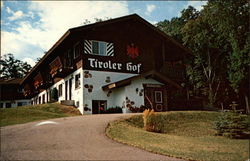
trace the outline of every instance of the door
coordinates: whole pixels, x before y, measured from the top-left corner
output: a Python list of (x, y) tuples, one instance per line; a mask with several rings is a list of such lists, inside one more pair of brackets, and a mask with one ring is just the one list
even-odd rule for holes
[(65, 100), (69, 99), (67, 98), (68, 94), (68, 81), (65, 81)]
[(105, 100), (92, 100), (92, 114), (99, 114), (104, 113), (104, 112), (107, 108), (107, 101)]
[(154, 109), (154, 110), (159, 112), (167, 110), (167, 95), (165, 87), (161, 85), (146, 84), (145, 86), (144, 84), (144, 102), (146, 107), (149, 107)]
[(69, 81), (69, 100), (71, 100), (72, 94), (72, 78), (70, 78)]

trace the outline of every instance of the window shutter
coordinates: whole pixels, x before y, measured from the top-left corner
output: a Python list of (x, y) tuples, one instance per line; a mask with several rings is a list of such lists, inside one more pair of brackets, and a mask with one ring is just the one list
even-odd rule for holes
[(84, 43), (85, 43), (84, 48), (84, 53), (87, 54), (91, 54), (92, 52), (92, 42), (89, 40), (85, 40)]
[(106, 43), (107, 47), (106, 49), (107, 49), (106, 55), (109, 56), (114, 56), (114, 47), (113, 43)]

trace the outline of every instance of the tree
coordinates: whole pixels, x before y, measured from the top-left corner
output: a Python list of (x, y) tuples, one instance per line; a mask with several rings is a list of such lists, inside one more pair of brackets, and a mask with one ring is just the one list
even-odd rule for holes
[[(168, 34), (176, 39), (185, 46), (192, 50), (194, 57), (193, 61), (187, 69), (187, 74), (189, 77), (189, 83), (193, 85), (194, 89), (200, 92), (205, 90), (209, 101), (209, 105), (212, 107), (217, 99), (218, 90), (222, 81), (227, 87), (231, 86), (238, 96), (238, 100), (242, 98), (240, 96), (244, 95), (246, 102), (246, 107), (248, 107), (249, 83), (250, 48), (249, 19), (250, 6), (248, 0), (236, 1), (231, 1), (220, 0), (216, 1), (209, 1), (200, 12), (196, 11), (192, 6), (182, 11), (181, 17), (174, 18), (170, 21), (166, 20), (158, 23), (158, 27)], [(219, 93), (223, 94), (225, 93), (221, 92)]]
[[(249, 89), (249, 77), (250, 55), (250, 39), (249, 24), (249, 20), (250, 10), (249, 1), (245, 0), (237, 1), (227, 1), (220, 0), (216, 1), (208, 2), (207, 11), (208, 14), (210, 11), (214, 16), (209, 21), (212, 25), (216, 25), (217, 32), (227, 41), (225, 47), (227, 51), (228, 66), (227, 67), (228, 79), (232, 88), (237, 93), (238, 97), (242, 96), (245, 97), (246, 108), (248, 113), (250, 112), (249, 107), (248, 101)], [(212, 17), (211, 13), (210, 13), (211, 17)]]
[(246, 108), (249, 113), (248, 97), (249, 93), (249, 88), (246, 87), (249, 85), (249, 76), (250, 54), (250, 41), (249, 22), (250, 8), (248, 0), (236, 1), (229, 1), (219, 0), (217, 1), (210, 1), (204, 9), (202, 15), (210, 26), (212, 31), (216, 34), (216, 44), (219, 48), (221, 53), (224, 52), (227, 65), (226, 68), (227, 78), (229, 81), (231, 86), (238, 95), (238, 100), (240, 101), (243, 99), (239, 96), (244, 96), (246, 101)]
[(183, 43), (183, 35), (181, 32), (182, 29), (186, 23), (190, 20), (196, 19), (199, 15), (199, 11), (197, 11), (194, 7), (190, 6), (188, 8), (181, 11), (181, 17), (175, 17), (170, 20), (171, 21), (167, 20), (161, 21), (156, 24), (156, 28), (157, 27), (176, 40), (181, 43)]
[(213, 107), (216, 100), (217, 93), (221, 82), (226, 71), (225, 68), (225, 60), (223, 59), (225, 52), (221, 49), (220, 51), (221, 45), (220, 39), (218, 39), (218, 33), (214, 32), (213, 28), (208, 22), (206, 16), (202, 15), (195, 19), (196, 20), (191, 20), (186, 23), (182, 29), (183, 39), (184, 45), (189, 47), (193, 52), (194, 56), (194, 60), (192, 65), (187, 69), (187, 74), (192, 82), (196, 84), (193, 85), (196, 87), (205, 89), (205, 94), (208, 98), (208, 107)]
[(27, 63), (14, 58), (13, 54), (7, 54), (2, 57), (4, 58), (0, 60), (0, 67), (1, 65), (0, 74), (0, 78), (8, 79), (13, 78), (21, 78), (23, 77), (30, 71), (31, 67), (32, 66)]

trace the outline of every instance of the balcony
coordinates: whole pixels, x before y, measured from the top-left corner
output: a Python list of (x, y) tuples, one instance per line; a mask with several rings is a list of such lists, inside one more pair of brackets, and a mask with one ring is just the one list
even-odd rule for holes
[(56, 59), (50, 63), (50, 74), (52, 78), (63, 78), (72, 72), (73, 72), (73, 67), (67, 67), (63, 66), (63, 65), (61, 61), (60, 57), (56, 57)]
[(185, 67), (184, 65), (177, 62), (166, 62), (161, 69), (161, 72), (168, 77), (174, 80), (180, 80), (180, 81), (185, 79)]
[(40, 71), (34, 78), (34, 84), (33, 84), (36, 90), (37, 89), (46, 89), (52, 85), (53, 85), (53, 82), (49, 74), (46, 74), (48, 72), (42, 72), (45, 74), (40, 74), (42, 73)]

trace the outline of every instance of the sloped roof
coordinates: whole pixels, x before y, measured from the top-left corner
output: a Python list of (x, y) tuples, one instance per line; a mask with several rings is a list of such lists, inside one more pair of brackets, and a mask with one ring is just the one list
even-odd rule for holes
[(40, 64), (57, 48), (60, 44), (62, 42), (68, 38), (72, 33), (80, 32), (80, 31), (102, 26), (119, 22), (129, 20), (135, 20), (141, 22), (152, 29), (154, 31), (168, 40), (172, 42), (179, 47), (188, 53), (191, 54), (191, 51), (183, 46), (183, 45), (179, 43), (175, 40), (169, 36), (167, 35), (162, 31), (142, 18), (138, 15), (137, 14), (133, 14), (131, 15), (125, 16), (108, 20), (94, 23), (86, 25), (73, 28), (69, 29), (51, 48), (49, 50), (41, 59), (31, 70), (24, 78), (21, 83), (22, 84), (23, 84), (25, 80), (29, 77), (31, 73), (35, 71)]
[(109, 84), (102, 87), (103, 91), (113, 89), (129, 85), (134, 80), (142, 78), (147, 78), (149, 77), (154, 79), (162, 83), (167, 84), (167, 83), (172, 84), (170, 85), (177, 87), (175, 88), (181, 89), (182, 87), (178, 84), (160, 73), (154, 70), (151, 70), (151, 71), (135, 76), (122, 80), (112, 83)]

